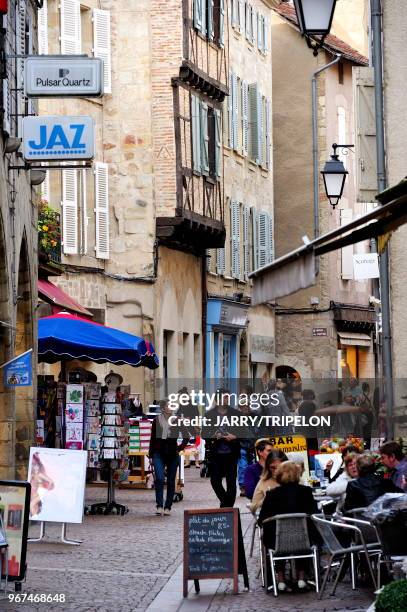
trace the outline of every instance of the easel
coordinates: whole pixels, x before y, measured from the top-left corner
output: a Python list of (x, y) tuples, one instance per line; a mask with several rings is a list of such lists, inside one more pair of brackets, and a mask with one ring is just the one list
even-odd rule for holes
[[(66, 533), (67, 523), (62, 523), (61, 538), (61, 543), (72, 545), (79, 545), (83, 542), (78, 540), (70, 540), (66, 538)], [(33, 542), (39, 542), (44, 540), (45, 532), (45, 521), (40, 521), (40, 536), (37, 538), (28, 538), (28, 542), (32, 543)]]

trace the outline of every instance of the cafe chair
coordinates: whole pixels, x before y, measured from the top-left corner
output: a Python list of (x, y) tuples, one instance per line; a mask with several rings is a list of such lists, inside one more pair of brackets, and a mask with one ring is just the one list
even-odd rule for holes
[[(277, 515), (264, 520), (262, 524), (262, 547), (264, 552), (261, 558), (265, 592), (269, 591), (267, 565), (267, 552), (270, 562), (274, 596), (278, 596), (275, 566), (275, 562), (288, 560), (292, 561), (296, 559), (312, 559), (315, 578), (316, 592), (319, 593), (319, 565), (318, 550), (316, 546), (311, 544), (308, 530), (307, 519), (307, 515), (303, 513), (296, 513), (292, 514), (287, 514)], [(267, 549), (264, 545), (264, 525), (275, 521), (275, 544), (273, 549)]]
[(262, 561), (263, 551), (261, 533), (261, 529), (258, 523), (258, 511), (253, 511), (250, 504), (246, 504), (246, 506), (250, 511), (253, 518), (252, 529), (249, 556), (253, 557), (254, 546), (256, 538), (256, 534), (258, 534), (259, 552), (260, 557), (261, 561), (260, 565), (260, 569), (257, 578), (261, 572), (262, 584), (264, 588), (264, 571), (263, 573), (264, 566), (263, 559)]
[[(338, 560), (341, 561), (336, 577), (331, 595), (334, 595), (347, 558), (350, 560), (350, 564), (352, 589), (356, 590), (355, 554), (360, 554), (364, 555), (375, 590), (377, 589), (374, 573), (370, 562), (369, 551), (362, 532), (358, 526), (339, 520), (327, 519), (323, 514), (317, 514), (312, 516), (312, 518), (323, 540), (325, 546), (328, 551), (329, 558), (319, 597), (321, 599), (332, 570), (334, 562)], [(340, 531), (354, 537), (357, 543), (353, 543), (348, 546), (342, 545), (338, 539), (337, 534)]]

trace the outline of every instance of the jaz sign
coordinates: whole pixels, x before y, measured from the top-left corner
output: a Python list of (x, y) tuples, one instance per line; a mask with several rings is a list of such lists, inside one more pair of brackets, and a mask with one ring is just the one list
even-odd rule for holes
[(26, 161), (54, 161), (91, 160), (94, 156), (94, 120), (87, 116), (32, 116), (23, 118), (23, 156)]
[(99, 58), (89, 58), (85, 56), (28, 56), (25, 61), (25, 92), (28, 97), (97, 97), (103, 95), (103, 61)]

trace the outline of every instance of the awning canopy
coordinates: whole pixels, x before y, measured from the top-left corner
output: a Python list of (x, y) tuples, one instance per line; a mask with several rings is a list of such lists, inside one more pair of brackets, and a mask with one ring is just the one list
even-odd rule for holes
[(371, 343), (371, 337), (367, 334), (352, 332), (338, 332), (338, 337), (339, 335), (341, 345), (350, 346), (355, 346), (370, 347)]
[(301, 289), (312, 286), (316, 282), (315, 265), (315, 257), (354, 244), (373, 238), (379, 238), (379, 248), (385, 241), (388, 234), (407, 222), (407, 179), (403, 179), (398, 185), (381, 193), (376, 197), (383, 205), (351, 222), (317, 238), (267, 265), (253, 272), (248, 276), (254, 280), (253, 289), (252, 304), (255, 305), (269, 302), (281, 297), (289, 295)]
[(60, 288), (49, 281), (42, 279), (38, 279), (38, 294), (43, 300), (53, 305), (59, 306), (65, 309), (87, 317), (93, 317), (92, 313), (78, 303)]
[(92, 361), (98, 363), (110, 362), (119, 365), (127, 364), (136, 367), (145, 366), (151, 369), (157, 368), (159, 363), (152, 344), (142, 338), (113, 328), (107, 327), (68, 313), (60, 313), (56, 315), (38, 319), (38, 362), (53, 363), (60, 361), (76, 359), (82, 361)]

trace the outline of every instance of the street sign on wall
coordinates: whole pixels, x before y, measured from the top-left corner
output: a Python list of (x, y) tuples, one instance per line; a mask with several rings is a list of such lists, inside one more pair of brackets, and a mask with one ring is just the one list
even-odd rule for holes
[(25, 59), (25, 94), (29, 97), (98, 97), (103, 95), (103, 60), (99, 58), (89, 58), (85, 56), (77, 56), (62, 55), (58, 56), (30, 56)]
[(91, 160), (94, 156), (94, 120), (88, 116), (31, 116), (23, 118), (23, 156), (26, 161), (58, 161)]

